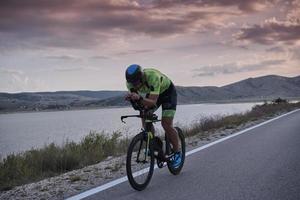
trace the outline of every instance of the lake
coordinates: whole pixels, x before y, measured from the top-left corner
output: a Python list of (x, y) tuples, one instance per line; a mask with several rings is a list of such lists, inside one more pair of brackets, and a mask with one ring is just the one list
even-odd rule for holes
[[(0, 114), (0, 155), (2, 158), (6, 155), (13, 152), (18, 152), (38, 147), (54, 142), (60, 145), (67, 140), (80, 141), (80, 139), (86, 135), (91, 131), (95, 131), (99, 132), (103, 131), (108, 134), (112, 133), (114, 131), (121, 131), (123, 135), (134, 135), (140, 130), (141, 126), (140, 119), (134, 118), (130, 118), (126, 119), (126, 125), (120, 121), (120, 115), (139, 114), (131, 108), (126, 108), (114, 108), (87, 110), (58, 111), (48, 112), (19, 113), (7, 114)], [(177, 106), (177, 111), (174, 119), (174, 123), (181, 126), (186, 126), (204, 117), (219, 115), (226, 115), (244, 112), (250, 110), (254, 105), (260, 103), (234, 103), (230, 104), (201, 104), (181, 105)], [(160, 116), (162, 110), (158, 110), (156, 113)], [(155, 125), (157, 128), (161, 127), (159, 123)]]

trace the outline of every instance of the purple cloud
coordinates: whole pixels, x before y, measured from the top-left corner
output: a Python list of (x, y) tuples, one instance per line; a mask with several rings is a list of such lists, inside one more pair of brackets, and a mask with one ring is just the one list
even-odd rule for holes
[(258, 11), (260, 6), (266, 6), (270, 4), (274, 4), (275, 0), (156, 0), (155, 2), (154, 0), (156, 8), (157, 7), (171, 7), (175, 5), (185, 5), (206, 6), (216, 6), (227, 7), (229, 6), (236, 7), (240, 10), (246, 12), (253, 12)]
[(213, 76), (221, 74), (232, 74), (244, 72), (258, 71), (259, 70), (267, 69), (272, 66), (282, 64), (287, 61), (283, 60), (266, 60), (255, 64), (248, 64), (239, 66), (237, 63), (230, 63), (222, 65), (205, 66), (195, 69), (194, 68), (195, 74), (196, 73), (194, 77), (202, 77)]
[(285, 15), (284, 19), (277, 20), (275, 17), (265, 21), (259, 25), (254, 25), (246, 27), (241, 29), (240, 32), (235, 35), (235, 39), (240, 40), (248, 41), (253, 43), (257, 43), (267, 45), (277, 45), (282, 44), (289, 45), (293, 45), (297, 44), (300, 40), (300, 0), (289, 0), (285, 2), (284, 6), (285, 10)]
[[(106, 41), (114, 37), (119, 37), (125, 34), (129, 35), (139, 34), (148, 35), (154, 37), (164, 37), (194, 31), (200, 32), (205, 30), (219, 27), (226, 17), (242, 15), (245, 12), (252, 12), (257, 11), (257, 5), (268, 5), (274, 1), (270, 0), (246, 0), (242, 1), (234, 0), (205, 0), (201, 1), (191, 0), (182, 1), (178, 0), (156, 1), (136, 1), (124, 0), (120, 1), (100, 0), (102, 1), (90, 0), (85, 1), (79, 0), (67, 0), (63, 1), (57, 0), (28, 0), (24, 1), (14, 0), (2, 0), (0, 3), (0, 36), (1, 48), (13, 48), (22, 46), (25, 48), (62, 47), (71, 48), (89, 48), (95, 45), (102, 44)], [(209, 6), (219, 6), (220, 8), (214, 11), (208, 11)]]
[(293, 44), (300, 40), (300, 20), (299, 23), (295, 23), (287, 21), (282, 22), (274, 19), (272, 20), (267, 21), (261, 25), (255, 25), (250, 27), (244, 28), (236, 35), (236, 39), (239, 40), (246, 40), (254, 43), (258, 43), (268, 45), (273, 45), (279, 43), (277, 42), (282, 42), (288, 44)]

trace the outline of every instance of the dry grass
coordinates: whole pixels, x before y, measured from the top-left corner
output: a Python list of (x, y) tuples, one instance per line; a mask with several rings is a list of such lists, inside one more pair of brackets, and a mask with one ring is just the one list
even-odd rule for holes
[(81, 143), (67, 142), (62, 147), (58, 146), (53, 143), (41, 149), (33, 149), (22, 153), (9, 155), (0, 162), (0, 191), (11, 189), (14, 186), (23, 184), (43, 179), (44, 178), (54, 176), (72, 170), (100, 162), (107, 158), (109, 156), (115, 156), (122, 155), (126, 152), (129, 140), (128, 138), (120, 139), (121, 133), (115, 132), (110, 136), (100, 133), (91, 133), (82, 139)]
[(223, 128), (226, 129), (231, 129), (250, 121), (254, 121), (261, 118), (266, 117), (271, 117), (278, 113), (287, 112), (300, 107), (300, 103), (264, 103), (266, 104), (258, 105), (254, 106), (251, 111), (241, 114), (237, 114), (226, 116), (216, 116), (203, 118), (193, 124), (189, 127), (184, 129), (184, 132), (187, 137), (198, 135), (201, 138), (206, 138), (210, 132), (212, 132), (215, 130)]

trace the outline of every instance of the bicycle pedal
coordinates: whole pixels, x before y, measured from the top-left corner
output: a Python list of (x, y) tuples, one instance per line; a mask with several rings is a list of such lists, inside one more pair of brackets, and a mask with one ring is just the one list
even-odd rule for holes
[(164, 161), (162, 161), (158, 159), (157, 160), (157, 164), (158, 168), (163, 168), (164, 166)]
[(175, 153), (171, 153), (171, 154), (165, 156), (165, 160), (168, 162), (172, 161), (174, 154)]

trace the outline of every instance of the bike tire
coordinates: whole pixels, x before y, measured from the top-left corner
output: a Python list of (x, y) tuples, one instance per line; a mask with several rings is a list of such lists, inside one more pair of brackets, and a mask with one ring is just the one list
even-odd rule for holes
[(154, 165), (155, 161), (154, 157), (152, 140), (150, 140), (149, 148), (150, 152), (149, 150), (150, 155), (149, 156), (147, 152), (147, 156), (150, 158), (150, 162), (149, 171), (146, 173), (148, 174), (144, 173), (146, 176), (145, 180), (141, 182), (138, 182), (137, 179), (139, 175), (135, 176), (135, 172), (132, 169), (135, 163), (134, 162), (133, 157), (136, 153), (135, 151), (136, 145), (146, 144), (147, 140), (143, 132), (134, 137), (131, 142), (128, 148), (126, 162), (126, 170), (128, 179), (131, 186), (136, 190), (141, 191), (145, 189), (149, 183), (152, 177), (154, 169)]
[(174, 175), (178, 175), (182, 169), (184, 164), (185, 158), (185, 149), (186, 151), (185, 146), (186, 146), (185, 143), (185, 138), (183, 132), (179, 127), (175, 127), (175, 128), (177, 131), (179, 138), (179, 139), (181, 143), (181, 148), (182, 158), (181, 158), (182, 160), (180, 166), (178, 168), (174, 168), (171, 163), (172, 162), (168, 162), (167, 165), (170, 172)]

